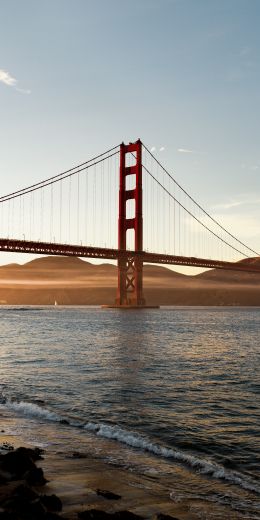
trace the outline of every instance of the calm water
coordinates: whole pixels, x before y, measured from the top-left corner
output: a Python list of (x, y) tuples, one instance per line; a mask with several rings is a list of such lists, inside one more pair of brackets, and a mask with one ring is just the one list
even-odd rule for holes
[[(50, 449), (74, 449), (79, 447), (113, 463), (122, 465), (132, 471), (150, 473), (163, 480), (172, 500), (180, 501), (188, 498), (199, 518), (259, 518), (259, 494), (260, 490), (259, 457), (259, 348), (260, 308), (174, 308), (125, 312), (92, 308), (80, 308), (0, 307), (0, 412), (3, 418), (19, 418), (15, 433), (39, 445), (48, 445)], [(203, 513), (202, 499), (214, 505), (211, 512)]]

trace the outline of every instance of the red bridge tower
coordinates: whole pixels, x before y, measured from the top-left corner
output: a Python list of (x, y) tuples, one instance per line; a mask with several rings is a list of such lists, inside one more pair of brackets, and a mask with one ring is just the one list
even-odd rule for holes
[[(120, 178), (119, 201), (118, 240), (118, 249), (123, 250), (127, 250), (127, 230), (133, 229), (135, 234), (134, 243), (134, 250), (141, 253), (143, 249), (143, 226), (142, 203), (142, 144), (140, 139), (134, 143), (130, 143), (126, 146), (123, 142), (120, 147)], [(126, 254), (124, 258), (118, 260), (118, 286), (116, 302), (116, 306), (121, 307), (140, 307), (145, 306), (145, 301), (143, 293), (143, 263), (142, 258), (138, 256), (134, 257)], [(126, 209), (127, 201), (131, 199), (135, 200), (135, 209), (133, 218), (127, 218), (126, 213)], [(132, 189), (126, 189), (126, 178), (130, 175), (135, 177), (135, 187)], [(136, 160), (135, 164), (131, 166), (126, 166), (126, 154), (131, 154), (135, 156)]]

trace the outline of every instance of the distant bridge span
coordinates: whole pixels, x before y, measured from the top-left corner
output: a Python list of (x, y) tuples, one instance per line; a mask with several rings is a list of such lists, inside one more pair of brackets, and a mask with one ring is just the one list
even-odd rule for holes
[[(144, 308), (146, 304), (143, 288), (143, 263), (196, 267), (204, 269), (220, 269), (260, 274), (260, 254), (229, 231), (190, 196), (145, 145), (139, 140), (118, 145), (80, 164), (46, 179), (0, 197), (0, 244), (0, 251), (41, 255), (71, 256), (115, 261), (117, 265), (118, 281), (115, 308)], [(117, 246), (114, 238), (117, 227)]]
[(194, 267), (223, 269), (227, 270), (248, 272), (260, 274), (260, 269), (250, 264), (250, 260), (242, 262), (231, 262), (208, 259), (153, 253), (142, 251), (138, 251), (104, 248), (79, 245), (73, 245), (22, 240), (0, 239), (0, 251), (5, 252), (9, 252), (46, 255), (61, 256), (73, 256), (77, 257), (110, 260), (124, 260), (131, 257), (135, 260), (140, 259), (141, 262), (156, 264), (190, 266)]

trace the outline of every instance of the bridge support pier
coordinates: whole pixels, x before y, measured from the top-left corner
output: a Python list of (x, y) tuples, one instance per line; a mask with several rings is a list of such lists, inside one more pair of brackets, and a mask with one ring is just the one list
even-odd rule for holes
[(145, 306), (145, 299), (143, 293), (143, 263), (141, 258), (129, 256), (127, 255), (126, 257), (118, 261), (118, 287), (116, 301), (115, 300), (116, 306), (137, 307), (141, 307)]

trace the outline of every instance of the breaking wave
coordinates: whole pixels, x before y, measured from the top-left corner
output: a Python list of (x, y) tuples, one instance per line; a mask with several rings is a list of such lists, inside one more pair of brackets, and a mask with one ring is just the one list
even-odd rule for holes
[(75, 427), (82, 427), (88, 432), (93, 433), (99, 437), (116, 441), (136, 449), (139, 449), (165, 459), (171, 459), (188, 466), (199, 473), (216, 479), (223, 480), (249, 491), (260, 493), (258, 485), (237, 472), (227, 469), (220, 465), (205, 458), (200, 458), (194, 455), (172, 448), (168, 448), (150, 440), (146, 437), (137, 433), (126, 430), (116, 425), (110, 425), (103, 423), (88, 422), (84, 424), (78, 422), (70, 421), (50, 410), (37, 404), (24, 401), (18, 401), (4, 400), (4, 405), (9, 409), (25, 416), (47, 421), (62, 423)]
[(181, 463), (183, 463), (202, 474), (218, 479), (224, 480), (241, 487), (244, 489), (260, 493), (259, 487), (255, 484), (247, 480), (237, 472), (227, 470), (222, 466), (209, 460), (196, 457), (196, 456), (174, 449), (165, 447), (151, 441), (143, 436), (138, 434), (135, 432), (130, 432), (117, 426), (113, 426), (101, 423), (100, 424), (89, 422), (84, 425), (84, 429), (94, 433), (98, 436), (117, 441), (126, 445), (146, 451), (163, 458), (172, 459)]
[(36, 404), (28, 402), (22, 401), (11, 401), (7, 400), (4, 405), (9, 409), (22, 414), (28, 417), (34, 417), (51, 421), (60, 422), (63, 420), (62, 417), (51, 411)]

